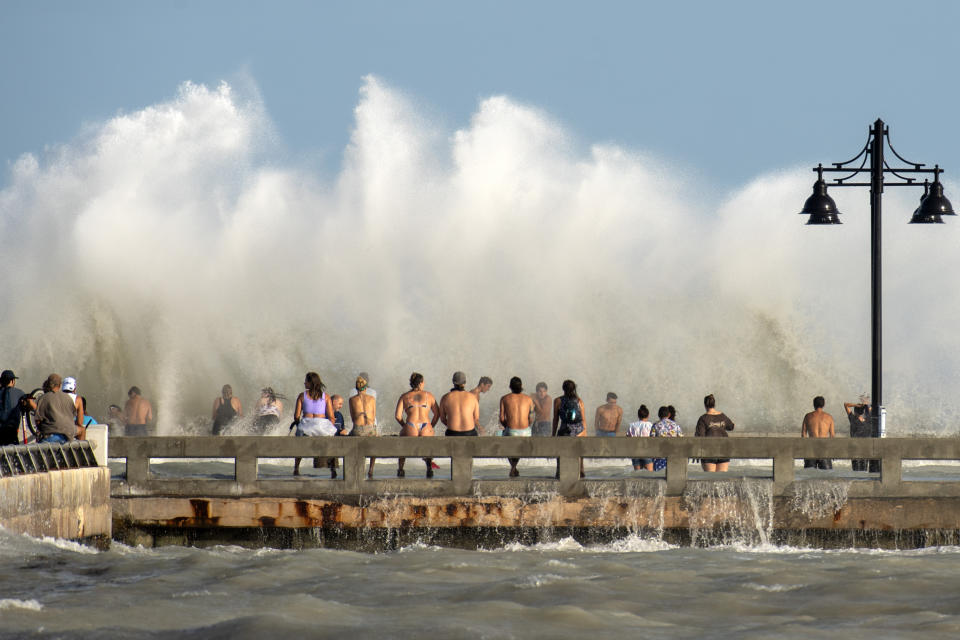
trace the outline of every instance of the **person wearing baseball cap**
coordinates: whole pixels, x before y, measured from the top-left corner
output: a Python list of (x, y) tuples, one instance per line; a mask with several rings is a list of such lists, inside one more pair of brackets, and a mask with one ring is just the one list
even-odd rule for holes
[(15, 387), (15, 382), (18, 378), (12, 370), (4, 370), (0, 375), (0, 446), (18, 444), (19, 431), (21, 420), (20, 400), (24, 395), (23, 391)]
[(447, 426), (445, 436), (478, 436), (477, 426), (479, 422), (479, 403), (476, 396), (465, 390), (466, 377), (463, 371), (457, 371), (452, 376), (453, 388), (440, 399), (440, 420)]

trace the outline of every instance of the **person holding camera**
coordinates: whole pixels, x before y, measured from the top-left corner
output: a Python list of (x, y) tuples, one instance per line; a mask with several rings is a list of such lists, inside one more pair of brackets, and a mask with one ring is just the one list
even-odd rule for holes
[[(844, 408), (848, 416), (851, 438), (873, 437), (872, 410), (869, 396), (861, 395), (857, 403), (844, 402)], [(874, 472), (879, 471), (879, 462), (874, 460), (855, 459), (851, 461), (853, 471), (869, 471)]]

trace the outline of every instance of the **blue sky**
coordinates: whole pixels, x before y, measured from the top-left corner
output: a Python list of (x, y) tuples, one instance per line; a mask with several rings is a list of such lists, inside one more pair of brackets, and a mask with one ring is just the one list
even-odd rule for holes
[(876, 116), (888, 121), (896, 149), (912, 160), (945, 166), (948, 178), (960, 173), (960, 157), (950, 123), (956, 110), (956, 37), (960, 3), (826, 2), (372, 2), (230, 1), (182, 2), (3, 0), (0, 4), (0, 159), (6, 168), (21, 154), (71, 140), (84, 126), (170, 98), (184, 80), (207, 84), (253, 81), (280, 136), (281, 148), (291, 161), (316, 163), (319, 171), (335, 172), (350, 132), (362, 76), (371, 73), (412, 97), (447, 130), (466, 125), (481, 99), (499, 93), (538, 108), (560, 121), (582, 146), (610, 141), (678, 163), (720, 189), (732, 189), (769, 170), (847, 159), (857, 152)]

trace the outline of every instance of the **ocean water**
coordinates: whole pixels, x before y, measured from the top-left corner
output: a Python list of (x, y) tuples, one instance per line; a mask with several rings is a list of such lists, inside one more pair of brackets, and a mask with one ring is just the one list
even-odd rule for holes
[(735, 546), (708, 548), (675, 547), (658, 540), (632, 537), (608, 544), (584, 546), (568, 538), (535, 546), (472, 551), (414, 545), (395, 551), (371, 554), (334, 550), (252, 550), (235, 547), (143, 549), (114, 544), (108, 551), (96, 551), (73, 543), (0, 533), (0, 638), (260, 638), (264, 637), (457, 638), (803, 638), (867, 637), (880, 638), (956, 638), (960, 632), (960, 547), (945, 547), (911, 551), (839, 550)]

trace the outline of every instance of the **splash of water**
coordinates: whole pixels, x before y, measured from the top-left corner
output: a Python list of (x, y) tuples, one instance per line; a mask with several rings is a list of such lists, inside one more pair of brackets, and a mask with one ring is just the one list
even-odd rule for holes
[(819, 519), (829, 514), (837, 513), (846, 503), (851, 482), (840, 479), (832, 479), (830, 480), (806, 480), (794, 483), (794, 493), (791, 503), (791, 508), (812, 520)]
[(688, 511), (691, 542), (692, 546), (735, 545), (751, 545), (769, 546), (773, 522), (773, 502), (772, 481), (764, 479), (741, 478), (728, 481), (691, 481), (687, 483), (683, 496), (684, 509)]
[[(761, 176), (724, 200), (694, 187), (683, 168), (607, 143), (582, 149), (570, 133), (543, 112), (499, 95), (482, 101), (469, 124), (454, 132), (442, 130), (399, 92), (370, 76), (363, 83), (353, 134), (339, 174), (328, 182), (283, 157), (261, 101), (238, 96), (230, 86), (183, 85), (174, 99), (91, 126), (75, 140), (37, 156), (25, 155), (16, 162), (0, 198), (0, 244), (9, 269), (4, 296), (2, 361), (33, 387), (51, 370), (77, 376), (96, 416), (137, 383), (156, 403), (161, 432), (179, 431), (185, 422), (206, 415), (223, 382), (230, 382), (249, 410), (262, 385), (294, 396), (306, 370), (319, 370), (334, 392), (345, 393), (358, 370), (367, 369), (380, 393), (382, 424), (412, 369), (425, 373), (429, 389), (441, 392), (454, 369), (495, 378), (495, 394), (512, 374), (557, 389), (566, 376), (577, 380), (586, 403), (601, 404), (607, 390), (617, 390), (629, 416), (640, 403), (677, 405), (682, 421), (695, 419), (703, 394), (713, 391), (741, 429), (794, 432), (813, 395), (824, 394), (832, 407), (869, 387), (866, 201), (837, 199), (848, 223), (838, 230), (804, 229), (795, 213), (808, 193), (812, 175), (801, 169)], [(960, 389), (958, 334), (941, 330), (958, 305), (945, 279), (959, 267), (954, 224), (941, 233), (901, 232), (887, 238), (887, 396), (889, 433), (941, 432), (955, 421), (955, 403), (944, 402)], [(887, 210), (913, 210), (907, 195), (887, 194)], [(484, 413), (497, 403), (485, 397)]]

